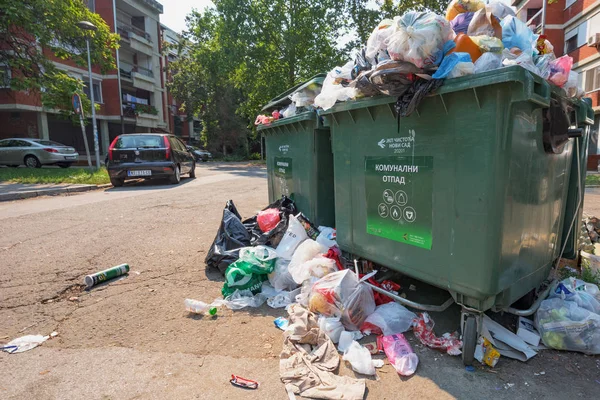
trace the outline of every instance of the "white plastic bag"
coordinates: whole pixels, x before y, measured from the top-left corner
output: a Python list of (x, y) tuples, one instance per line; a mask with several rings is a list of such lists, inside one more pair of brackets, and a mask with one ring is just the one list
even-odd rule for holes
[(541, 75), (540, 71), (533, 61), (532, 57), (531, 52), (523, 52), (519, 55), (512, 53), (509, 49), (505, 48), (502, 53), (503, 61), (503, 66), (519, 65), (538, 75)]
[(289, 268), (289, 272), (295, 282), (299, 284), (312, 277), (319, 279), (330, 273), (337, 271), (337, 268), (334, 260), (322, 256), (318, 256), (302, 264), (295, 265), (294, 268)]
[(395, 30), (394, 21), (390, 19), (383, 19), (373, 31), (369, 37), (366, 47), (365, 51), (365, 55), (368, 61), (373, 65), (377, 65), (376, 59), (379, 51), (387, 49), (385, 42), (388, 37), (393, 34)]
[(320, 330), (326, 333), (332, 341), (334, 343), (338, 343), (340, 339), (340, 335), (344, 332), (344, 328), (339, 318), (331, 318), (320, 316), (318, 320)]
[(578, 86), (578, 73), (572, 70), (573, 71), (570, 71), (568, 79), (566, 83), (563, 87), (568, 97), (578, 97), (578, 94), (580, 90)]
[(299, 245), (308, 238), (306, 231), (302, 225), (294, 215), (290, 215), (288, 227), (276, 249), (277, 257), (290, 260), (293, 256), (294, 252)]
[(371, 355), (368, 349), (362, 346), (356, 341), (352, 341), (350, 345), (345, 351), (343, 357), (343, 361), (349, 361), (351, 365), (353, 370), (358, 373), (366, 375), (375, 375), (376, 373), (373, 363)]
[[(326, 253), (328, 249), (322, 245), (311, 239), (307, 239), (302, 242), (296, 249), (293, 254), (291, 258), (290, 264), (288, 268), (293, 277), (293, 271), (301, 265), (311, 260), (319, 255)], [(301, 282), (295, 281), (302, 284), (302, 280)]]
[(395, 17), (396, 27), (396, 32), (389, 36), (385, 43), (389, 54), (392, 60), (399, 61), (408, 61), (420, 68), (433, 66), (439, 60), (445, 43), (450, 40), (453, 40), (455, 35), (449, 22), (445, 18), (430, 12), (421, 12), (409, 11), (401, 17)]
[(502, 58), (500, 54), (489, 52), (485, 52), (480, 56), (474, 64), (474, 68), (473, 73), (476, 74), (500, 68), (502, 67)]
[(568, 278), (560, 282), (560, 283), (556, 290), (550, 293), (549, 298), (553, 298), (557, 297), (567, 301), (575, 302), (578, 306), (583, 308), (596, 314), (600, 314), (599, 288), (593, 284), (587, 283), (582, 280), (574, 278)]
[(364, 283), (359, 282), (353, 292), (344, 300), (343, 305), (342, 319), (341, 320), (346, 329), (353, 330), (359, 330), (366, 318), (374, 312), (376, 306), (372, 289)]
[(290, 261), (283, 258), (279, 258), (276, 262), (273, 272), (268, 275), (269, 281), (274, 288), (279, 291), (284, 290), (291, 290), (295, 289), (298, 285), (294, 280), (289, 272), (289, 269), (288, 269)]
[(474, 64), (471, 62), (459, 62), (452, 70), (448, 75), (447, 77), (448, 79), (461, 77), (464, 76), (473, 74), (474, 70)]
[(336, 237), (336, 229), (331, 227), (319, 226), (318, 228), (320, 233), (316, 240), (319, 243), (328, 248), (332, 247), (337, 246)]
[(353, 61), (349, 61), (344, 67), (337, 67), (333, 70), (329, 72), (323, 83), (321, 92), (314, 100), (314, 107), (320, 107), (324, 110), (327, 110), (334, 106), (337, 101), (345, 101), (356, 98), (358, 91), (352, 87), (346, 87), (342, 85), (342, 81), (350, 82), (351, 78), (351, 73), (353, 66)]
[(405, 332), (411, 328), (413, 320), (418, 316), (403, 306), (395, 302), (390, 302), (376, 307), (374, 312), (367, 317), (361, 327), (361, 331), (366, 334), (377, 334), (381, 333), (386, 336)]
[(296, 115), (296, 105), (293, 103), (292, 102), (289, 106), (282, 110), (282, 115), (284, 118), (288, 118), (292, 116)]

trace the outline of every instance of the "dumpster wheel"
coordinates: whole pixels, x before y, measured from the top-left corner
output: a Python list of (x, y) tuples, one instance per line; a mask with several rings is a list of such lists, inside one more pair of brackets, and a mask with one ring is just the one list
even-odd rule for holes
[(474, 354), (476, 346), (477, 340), (477, 318), (473, 315), (468, 315), (464, 324), (463, 333), (463, 339), (462, 358), (464, 365), (469, 366), (473, 364), (474, 358)]

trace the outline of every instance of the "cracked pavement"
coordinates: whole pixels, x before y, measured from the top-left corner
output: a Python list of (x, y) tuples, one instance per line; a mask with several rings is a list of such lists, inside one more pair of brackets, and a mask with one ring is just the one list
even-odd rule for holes
[[(267, 307), (237, 311), (220, 308), (216, 318), (187, 315), (182, 302), (188, 297), (209, 302), (220, 296), (222, 278), (219, 273), (205, 272), (204, 258), (218, 227), (225, 202), (232, 198), (243, 217), (251, 216), (267, 204), (266, 168), (241, 164), (210, 163), (199, 166), (196, 180), (185, 179), (177, 186), (154, 182), (132, 184), (119, 188), (66, 196), (29, 199), (0, 205), (0, 344), (26, 334), (49, 334), (54, 330), (60, 334), (32, 351), (10, 355), (0, 352), (0, 399), (287, 399), (278, 371), (282, 336), (272, 320), (287, 313)], [(560, 392), (562, 397), (589, 398), (600, 389), (600, 358), (547, 350), (525, 363), (502, 358), (495, 370), (476, 368), (476, 372), (466, 372), (459, 359), (422, 347), (410, 333), (406, 335), (420, 358), (419, 370), (412, 378), (400, 378), (388, 362), (378, 373), (379, 379), (367, 379), (368, 398), (471, 399), (550, 399)], [(83, 284), (84, 275), (127, 262), (132, 270), (125, 276), (85, 291)], [(432, 313), (438, 334), (458, 328), (457, 306), (442, 314)], [(259, 381), (261, 385), (257, 391), (246, 391), (229, 385), (231, 373)], [(600, 191), (586, 194), (586, 208), (600, 208)], [(342, 361), (339, 373), (355, 376)], [(427, 293), (428, 289), (417, 283), (418, 292)]]

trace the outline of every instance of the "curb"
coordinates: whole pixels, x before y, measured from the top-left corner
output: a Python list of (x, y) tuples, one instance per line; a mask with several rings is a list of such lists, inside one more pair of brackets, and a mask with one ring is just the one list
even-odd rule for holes
[(54, 196), (71, 193), (78, 193), (108, 188), (113, 186), (110, 184), (104, 184), (100, 185), (80, 185), (57, 189), (33, 190), (29, 191), (17, 192), (0, 193), (0, 202), (9, 201), (20, 200), (37, 197), (46, 196)]

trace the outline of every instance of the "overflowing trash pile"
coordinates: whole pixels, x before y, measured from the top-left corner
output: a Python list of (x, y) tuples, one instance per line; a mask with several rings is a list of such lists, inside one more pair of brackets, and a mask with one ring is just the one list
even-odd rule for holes
[(290, 104), (279, 109), (274, 110), (270, 115), (258, 115), (255, 121), (255, 125), (268, 125), (272, 122), (281, 119), (288, 118), (307, 111), (315, 110), (314, 101), (317, 95), (319, 95), (321, 91), (321, 86), (318, 82), (313, 82), (299, 90), (292, 93), (288, 97)]
[[(375, 293), (366, 282), (396, 293), (402, 288), (395, 282), (376, 279), (377, 271), (364, 274), (359, 271), (358, 263), (347, 261), (343, 258), (335, 240), (335, 229), (312, 224), (308, 217), (298, 211), (293, 201), (285, 196), (250, 218), (243, 221), (232, 201), (227, 202), (220, 227), (206, 259), (207, 266), (223, 273), (225, 280), (222, 290), (223, 299), (218, 299), (209, 304), (189, 299), (184, 302), (189, 312), (211, 315), (217, 314), (216, 308), (223, 306), (236, 310), (246, 307), (259, 307), (265, 303), (274, 308), (286, 307), (289, 317), (275, 319), (274, 324), (284, 331), (284, 348), (281, 356), (280, 375), (288, 391), (310, 397), (339, 398), (336, 387), (344, 387), (344, 392), (353, 394), (349, 398), (362, 398), (365, 388), (364, 381), (335, 375), (339, 362), (338, 351), (342, 353), (342, 359), (349, 362), (355, 372), (367, 375), (376, 375), (376, 368), (383, 366), (383, 359), (372, 359), (373, 354), (384, 354), (399, 374), (409, 376), (416, 371), (419, 359), (402, 333), (412, 329), (418, 339), (426, 346), (439, 349), (452, 355), (460, 355), (462, 343), (455, 332), (438, 338), (433, 334), (433, 320), (425, 313), (418, 316), (382, 293)], [(377, 341), (366, 345), (359, 344), (358, 340), (369, 335), (378, 335)]]
[(571, 70), (574, 61), (569, 56), (555, 57), (553, 47), (544, 35), (537, 35), (523, 22), (517, 18), (512, 8), (498, 1), (485, 2), (481, 0), (453, 0), (449, 5), (445, 17), (429, 12), (410, 11), (401, 16), (381, 21), (374, 29), (367, 42), (354, 59), (328, 73), (320, 93), (314, 100), (314, 106), (327, 110), (339, 101), (344, 101), (383, 94), (399, 97), (396, 107), (400, 116), (409, 116), (424, 96), (441, 86), (444, 80), (480, 73), (513, 65), (519, 65), (564, 89), (569, 97), (583, 96), (583, 92), (577, 85), (577, 73)]

